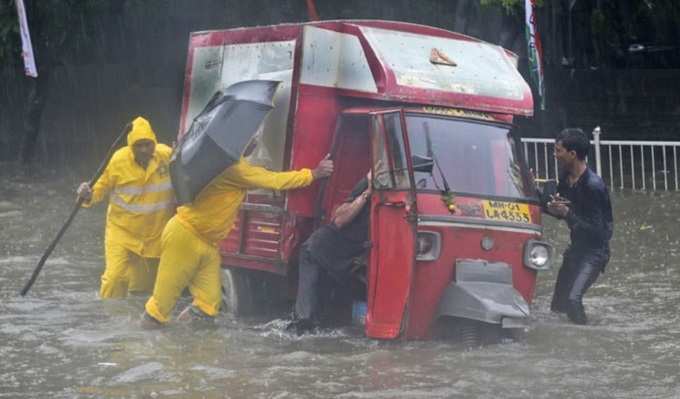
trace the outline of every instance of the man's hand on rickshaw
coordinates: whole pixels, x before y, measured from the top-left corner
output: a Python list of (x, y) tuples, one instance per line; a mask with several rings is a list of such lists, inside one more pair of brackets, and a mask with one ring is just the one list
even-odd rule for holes
[(311, 171), (313, 175), (315, 180), (318, 179), (325, 178), (329, 176), (333, 173), (334, 167), (334, 163), (330, 158), (330, 154), (327, 154), (319, 163), (316, 168)]

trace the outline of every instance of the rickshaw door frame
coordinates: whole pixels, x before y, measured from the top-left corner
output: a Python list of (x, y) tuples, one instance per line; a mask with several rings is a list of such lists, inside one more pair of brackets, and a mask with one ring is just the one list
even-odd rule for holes
[(408, 312), (414, 275), (417, 222), (416, 194), (410, 150), (403, 109), (392, 109), (370, 113), (371, 168), (373, 179), (373, 194), (371, 198), (370, 234), (372, 245), (369, 262), (368, 275), (368, 305), (365, 329), (366, 335), (373, 338), (393, 339), (403, 335), (404, 330), (408, 324)]

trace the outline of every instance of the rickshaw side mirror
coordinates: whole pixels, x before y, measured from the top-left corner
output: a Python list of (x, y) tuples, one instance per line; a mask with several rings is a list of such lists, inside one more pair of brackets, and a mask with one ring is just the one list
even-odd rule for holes
[(433, 169), (434, 163), (433, 159), (429, 157), (426, 157), (418, 155), (413, 155), (412, 160), (413, 170), (416, 172), (420, 172), (427, 173), (431, 174)]

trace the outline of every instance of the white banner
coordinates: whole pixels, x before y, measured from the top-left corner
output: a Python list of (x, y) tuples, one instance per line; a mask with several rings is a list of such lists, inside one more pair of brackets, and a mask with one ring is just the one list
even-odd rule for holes
[(38, 74), (33, 51), (27, 20), (24, 3), (23, 0), (15, 0), (19, 22), (22, 47), (22, 57), (24, 61), (24, 69), (26, 75), (36, 78)]

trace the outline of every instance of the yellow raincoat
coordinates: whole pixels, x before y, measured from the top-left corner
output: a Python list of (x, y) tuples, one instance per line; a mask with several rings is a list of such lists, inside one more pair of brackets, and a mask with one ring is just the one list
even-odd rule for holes
[[(174, 197), (170, 180), (168, 164), (172, 149), (166, 145), (157, 143), (156, 137), (148, 121), (139, 116), (133, 122), (133, 127), (127, 137), (127, 146), (116, 151), (102, 175), (92, 189), (92, 199), (83, 205), (88, 207), (109, 197), (105, 235), (105, 245), (106, 267), (101, 279), (100, 297), (105, 298), (117, 298), (126, 296), (128, 291), (148, 292), (152, 290), (156, 272), (155, 260), (148, 258), (159, 258), (161, 251), (161, 234), (165, 225), (174, 212)], [(141, 166), (135, 161), (132, 145), (140, 139), (147, 139), (156, 143), (154, 153), (146, 169)]]
[(179, 296), (187, 285), (193, 297), (193, 304), (207, 315), (214, 316), (218, 313), (221, 300), (220, 259), (217, 243), (228, 235), (237, 216), (240, 205), (249, 189), (258, 188), (285, 190), (308, 186), (314, 179), (310, 169), (285, 172), (273, 172), (250, 164), (244, 159), (224, 171), (202, 190), (191, 204), (179, 207), (176, 215), (170, 221), (163, 232), (161, 257), (153, 293), (145, 307), (148, 314), (161, 323), (167, 322)]

